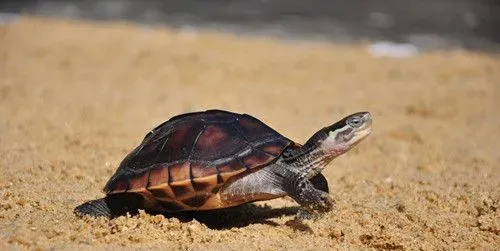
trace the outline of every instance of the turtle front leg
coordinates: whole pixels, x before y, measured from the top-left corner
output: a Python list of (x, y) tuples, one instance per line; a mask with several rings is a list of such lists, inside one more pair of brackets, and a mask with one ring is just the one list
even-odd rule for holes
[[(285, 190), (287, 190), (289, 196), (293, 198), (296, 202), (300, 204), (302, 208), (298, 211), (297, 217), (299, 220), (308, 219), (314, 218), (314, 214), (319, 213), (324, 213), (329, 211), (333, 209), (335, 205), (335, 202), (327, 192), (317, 189), (311, 181), (315, 182), (315, 178), (310, 180), (300, 175), (296, 175), (287, 181), (285, 185)], [(322, 177), (316, 178), (321, 179)], [(319, 187), (324, 189), (324, 187)]]

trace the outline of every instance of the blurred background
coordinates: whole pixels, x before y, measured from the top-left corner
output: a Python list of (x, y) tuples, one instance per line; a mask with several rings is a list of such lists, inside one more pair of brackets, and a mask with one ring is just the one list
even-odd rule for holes
[(500, 41), (500, 2), (495, 0), (375, 0), (339, 0), (335, 1), (325, 0), (295, 1), (285, 0), (215, 0), (211, 1), (195, 0), (170, 0), (166, 1), (144, 0), (140, 1), (128, 0), (103, 0), (99, 1), (85, 0), (56, 1), (52, 0), (2, 0), (0, 4), (0, 12), (17, 14), (22, 13), (45, 16), (107, 20), (131, 20), (146, 24), (165, 24), (175, 27), (187, 27), (191, 26), (242, 33), (271, 35), (288, 38), (331, 40), (344, 43), (367, 40), (388, 40), (398, 42), (407, 42), (424, 49), (440, 49), (452, 46), (483, 50), (498, 50)]

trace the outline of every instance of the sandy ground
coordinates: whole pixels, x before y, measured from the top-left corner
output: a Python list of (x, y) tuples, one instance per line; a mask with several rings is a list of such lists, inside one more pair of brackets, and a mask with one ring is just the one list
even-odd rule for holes
[[(0, 26), (0, 249), (125, 249), (249, 250), (403, 249), (408, 250), (478, 249), (491, 251), (500, 247), (500, 119), (498, 112), (500, 92), (500, 56), (459, 51), (435, 52), (408, 59), (372, 58), (362, 46), (337, 46), (328, 44), (283, 42), (260, 38), (245, 38), (228, 35), (157, 29), (123, 24), (70, 22), (44, 19), (24, 18), (17, 23)], [(292, 139), (302, 143), (318, 129), (352, 112), (369, 109), (374, 115), (374, 132), (359, 147), (333, 161), (324, 172), (330, 183), (331, 193), (338, 203), (336, 210), (300, 228), (289, 223), (297, 209), (296, 204), (287, 198), (240, 207), (220, 213), (195, 215), (195, 220), (143, 214), (111, 220), (80, 218), (73, 215), (73, 208), (84, 201), (101, 197), (101, 189), (126, 153), (138, 144), (147, 131), (172, 116), (180, 113), (211, 108), (225, 109), (254, 115)]]

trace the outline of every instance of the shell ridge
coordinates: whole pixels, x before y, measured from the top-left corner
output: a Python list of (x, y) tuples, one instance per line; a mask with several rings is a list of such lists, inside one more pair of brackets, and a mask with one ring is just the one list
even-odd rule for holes
[(203, 123), (203, 127), (198, 134), (193, 142), (193, 143), (189, 152), (188, 159), (187, 159), (189, 163), (189, 178), (191, 183), (191, 187), (196, 191), (195, 187), (195, 183), (193, 175), (193, 165), (191, 164), (191, 160), (192, 154), (197, 143), (199, 139), (203, 134), (206, 130), (207, 126), (207, 122), (206, 121), (202, 119)]
[(274, 155), (267, 152), (256, 147), (254, 147), (253, 150), (256, 151), (263, 153), (274, 158), (277, 158), (281, 155)]
[(151, 171), (149, 171), (146, 184), (145, 188), (148, 189), (146, 188), (150, 187), (150, 181)]
[[(250, 151), (254, 151), (255, 149), (254, 145), (251, 142), (239, 126), (235, 125), (235, 122), (239, 120), (238, 116), (235, 120), (234, 119), (230, 125), (242, 136), (248, 146), (250, 147)], [(244, 161), (239, 158), (239, 156), (240, 154), (245, 152), (249, 150), (246, 149), (239, 153), (236, 153), (234, 157), (232, 158), (236, 158), (241, 165), (247, 170), (249, 170), (249, 168), (244, 162)]]
[(235, 125), (235, 122), (239, 120), (239, 118), (237, 118), (230, 122), (231, 127), (232, 126), (245, 140), (245, 141), (250, 142), (249, 140), (239, 126)]
[(205, 122), (202, 129), (200, 131), (196, 137), (191, 147), (187, 160), (190, 161), (192, 156), (193, 151), (199, 139), (203, 134), (206, 130), (207, 126), (206, 122)]
[(189, 179), (191, 183), (191, 187), (192, 187), (194, 191), (196, 191), (194, 182), (193, 173), (192, 168), (193, 170), (193, 164), (192, 166), (190, 162), (189, 165), (189, 170), (188, 175), (189, 173)]
[(240, 158), (241, 157), (237, 155), (236, 157), (235, 155), (235, 159), (237, 159), (237, 160), (241, 165), (242, 166), (247, 170), (251, 169), (244, 163), (244, 161)]
[(147, 144), (144, 144), (144, 141), (137, 149), (135, 152), (134, 158), (135, 157), (139, 155), (139, 154), (145, 146)]
[(156, 155), (156, 160), (158, 160), (159, 159), (162, 152), (165, 146), (170, 138), (170, 134), (166, 137), (165, 138), (165, 139), (159, 151), (158, 152), (157, 157)]

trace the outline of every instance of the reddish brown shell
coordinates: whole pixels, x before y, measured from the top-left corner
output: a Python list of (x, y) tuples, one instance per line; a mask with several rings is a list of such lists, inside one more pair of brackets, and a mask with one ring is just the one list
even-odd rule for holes
[(217, 199), (211, 199), (219, 190), (222, 185), (232, 177), (237, 178), (270, 164), (293, 142), (252, 116), (217, 110), (184, 114), (172, 118), (147, 134), (142, 143), (123, 160), (116, 172), (105, 186), (104, 191), (109, 194), (128, 192), (134, 192), (144, 195), (149, 202), (164, 210), (169, 211), (208, 209), (224, 207), (223, 203)]

